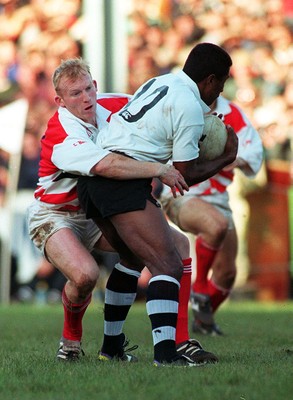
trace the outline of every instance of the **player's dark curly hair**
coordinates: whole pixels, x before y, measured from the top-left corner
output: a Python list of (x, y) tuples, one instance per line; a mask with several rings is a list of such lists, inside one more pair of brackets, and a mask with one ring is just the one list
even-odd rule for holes
[(201, 81), (210, 75), (214, 74), (217, 79), (222, 79), (224, 76), (229, 74), (229, 70), (232, 65), (232, 60), (228, 53), (222, 48), (214, 44), (210, 43), (200, 43), (195, 46), (191, 51), (188, 56), (184, 65), (183, 70), (193, 81), (197, 83)]

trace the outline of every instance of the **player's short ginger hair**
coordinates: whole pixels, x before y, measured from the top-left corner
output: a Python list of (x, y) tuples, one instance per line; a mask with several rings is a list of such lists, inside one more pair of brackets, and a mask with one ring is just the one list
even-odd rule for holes
[(90, 69), (88, 64), (81, 58), (71, 58), (73, 59), (62, 60), (61, 64), (57, 67), (53, 74), (52, 80), (56, 93), (60, 92), (60, 86), (59, 88), (60, 80), (64, 77), (68, 79), (73, 80), (83, 75), (91, 75)]

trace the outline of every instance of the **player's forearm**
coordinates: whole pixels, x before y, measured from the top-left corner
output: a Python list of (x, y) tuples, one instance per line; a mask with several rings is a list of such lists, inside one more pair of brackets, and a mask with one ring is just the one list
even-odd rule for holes
[(94, 166), (91, 170), (92, 174), (103, 176), (108, 178), (117, 179), (131, 179), (160, 177), (164, 174), (167, 167), (166, 165), (158, 163), (138, 161), (128, 157), (114, 153), (111, 153), (105, 157)]
[(237, 136), (231, 126), (227, 125), (226, 127), (228, 136), (223, 154), (216, 158), (212, 160), (200, 160), (200, 158), (195, 159), (188, 162), (174, 163), (174, 166), (180, 171), (188, 185), (196, 184), (203, 181), (207, 180), (227, 166), (235, 161), (237, 155), (238, 147), (238, 140)]
[(253, 173), (253, 171), (249, 164), (243, 159), (239, 157), (237, 157), (234, 162), (226, 166), (223, 170), (226, 171), (231, 171), (235, 169), (236, 168), (240, 169), (244, 174), (248, 175), (252, 175)]
[(179, 170), (183, 176), (186, 182), (190, 186), (202, 182), (210, 178), (222, 170), (226, 166), (233, 162), (233, 158), (220, 157), (211, 161), (206, 160), (202, 163), (198, 158), (188, 162), (174, 162), (173, 164), (177, 170)]
[(222, 170), (227, 164), (224, 163), (219, 160), (215, 161), (214, 160), (212, 161), (208, 161), (203, 164), (199, 163), (193, 168), (189, 170), (187, 175), (185, 174), (183, 175), (188, 185), (196, 184), (204, 181), (210, 178)]

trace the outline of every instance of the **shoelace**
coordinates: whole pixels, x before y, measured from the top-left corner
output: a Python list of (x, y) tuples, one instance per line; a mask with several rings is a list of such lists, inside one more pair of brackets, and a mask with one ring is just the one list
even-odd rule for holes
[(136, 350), (138, 347), (138, 345), (133, 345), (132, 347), (126, 348), (129, 344), (129, 340), (127, 339), (125, 339), (124, 344), (123, 343), (122, 347), (125, 353), (126, 352), (130, 352)]

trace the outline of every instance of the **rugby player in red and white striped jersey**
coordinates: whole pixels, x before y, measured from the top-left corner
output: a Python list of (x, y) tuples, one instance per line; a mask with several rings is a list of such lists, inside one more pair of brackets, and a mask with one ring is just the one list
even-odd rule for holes
[[(76, 192), (76, 183), (79, 175), (93, 175), (98, 172), (100, 173), (101, 165), (96, 165), (107, 156), (116, 158), (116, 156), (102, 149), (98, 151), (95, 141), (99, 131), (110, 119), (111, 115), (122, 108), (128, 101), (127, 95), (111, 94), (97, 94), (96, 105), (93, 102), (90, 106), (98, 123), (90, 123), (70, 112), (67, 107), (62, 106), (63, 102), (60, 97), (56, 97), (58, 103), (60, 101), (60, 106), (48, 123), (46, 132), (41, 140), (41, 158), (39, 168), (39, 180), (35, 194), (35, 198), (49, 207), (57, 210), (76, 211), (80, 209), (79, 203)], [(76, 97), (79, 102), (79, 96), (74, 94), (72, 97)], [(73, 87), (71, 92), (76, 93)], [(114, 172), (108, 172), (114, 176)], [(121, 166), (117, 165), (116, 169)]]
[(214, 315), (216, 311), (229, 295), (233, 286), (236, 276), (237, 237), (231, 208), (229, 204), (229, 195), (228, 188), (233, 180), (235, 167), (246, 176), (252, 178), (257, 174), (261, 167), (263, 158), (263, 148), (260, 136), (241, 109), (235, 104), (220, 95), (211, 107), (213, 113), (222, 114), (224, 123), (232, 126), (238, 137), (238, 150), (236, 160), (231, 164), (210, 178), (198, 184), (190, 186), (189, 191), (184, 197), (173, 199), (168, 187), (164, 188), (161, 199), (164, 209), (171, 220), (182, 230), (197, 236), (195, 244), (196, 256), (196, 278), (192, 285), (191, 299), (194, 317), (192, 328), (194, 332), (215, 336), (223, 333), (215, 322)]

